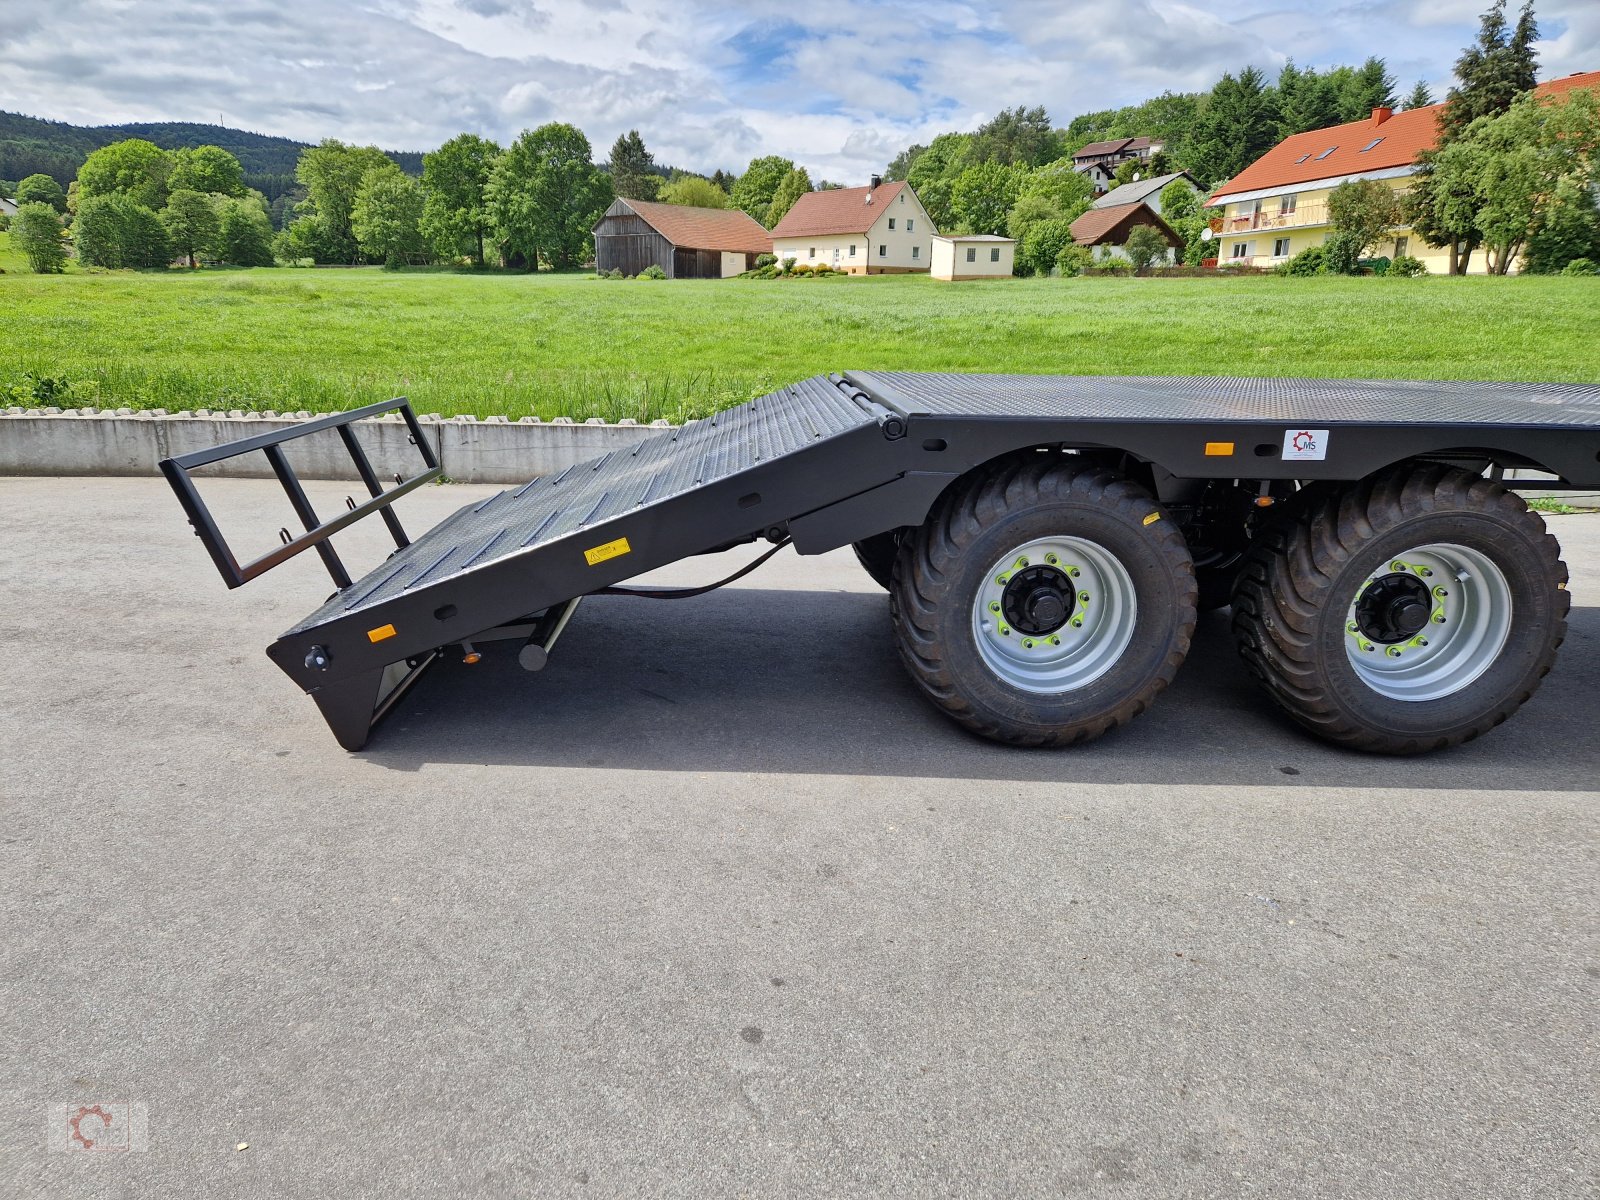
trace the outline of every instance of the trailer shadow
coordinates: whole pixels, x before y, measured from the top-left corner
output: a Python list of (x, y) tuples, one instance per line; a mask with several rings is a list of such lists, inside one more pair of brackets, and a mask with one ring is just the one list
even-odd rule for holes
[(513, 643), (497, 643), (475, 668), (452, 661), (437, 666), (360, 753), (371, 763), (402, 771), (440, 762), (685, 772), (752, 772), (1092, 783), (1352, 786), (1415, 789), (1590, 790), (1600, 781), (1599, 700), (1593, 687), (1600, 641), (1600, 609), (1574, 609), (1559, 666), (1517, 718), (1475, 743), (1415, 760), (1372, 757), (1325, 746), (1285, 719), (1248, 678), (1233, 649), (1226, 612), (1203, 616), (1188, 661), (1172, 687), (1146, 715), (1094, 744), (1061, 751), (1012, 750), (968, 735), (930, 708), (897, 662), (882, 593), (730, 588), (692, 601), (664, 603), (622, 598), (593, 598), (580, 609), (545, 670), (533, 676), (517, 668)]

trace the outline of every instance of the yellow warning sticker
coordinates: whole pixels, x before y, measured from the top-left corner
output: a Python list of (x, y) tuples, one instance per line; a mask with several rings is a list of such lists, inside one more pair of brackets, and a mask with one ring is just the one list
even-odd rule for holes
[(367, 634), (370, 642), (376, 643), (398, 635), (395, 626), (391, 623), (369, 630)]
[(1232, 456), (1235, 452), (1235, 442), (1228, 442), (1215, 441), (1206, 443), (1204, 452), (1206, 456)]
[(588, 565), (594, 566), (611, 559), (630, 553), (631, 548), (625, 536), (584, 551), (584, 556)]
[(1158, 512), (1153, 512), (1143, 518), (1142, 525), (1148, 526), (1160, 520), (1162, 515)]

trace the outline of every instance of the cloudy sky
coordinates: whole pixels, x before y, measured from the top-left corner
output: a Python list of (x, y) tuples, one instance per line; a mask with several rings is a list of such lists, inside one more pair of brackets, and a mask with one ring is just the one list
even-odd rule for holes
[[(739, 168), (756, 153), (786, 154), (827, 178), (857, 183), (909, 142), (974, 124), (1006, 106), (1042, 103), (1060, 124), (1079, 112), (1134, 102), (1168, 89), (1197, 89), (1249, 63), (1274, 72), (1287, 58), (1318, 67), (1382, 54), (1404, 90), (1420, 78), (1441, 94), (1487, 0), (982, 0), (284, 0), (0, 0), (0, 108), (84, 124), (160, 119), (216, 122), (313, 141), (328, 135), (398, 149), (428, 149), (463, 129), (507, 140), (523, 128), (560, 118), (583, 128), (602, 157), (618, 133), (637, 126), (660, 161), (702, 170)], [(1600, 68), (1600, 0), (1538, 0), (1542, 75)]]

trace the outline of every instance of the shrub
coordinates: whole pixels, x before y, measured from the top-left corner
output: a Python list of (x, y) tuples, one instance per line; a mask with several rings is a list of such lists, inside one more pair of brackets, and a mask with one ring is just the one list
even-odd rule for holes
[(0, 213), (0, 233), (9, 231), (11, 224), (11, 218), (8, 214)]
[(758, 269), (776, 264), (777, 260), (773, 254), (767, 253), (757, 254), (755, 261), (755, 268)]
[(793, 256), (783, 258), (781, 265), (782, 273), (787, 274), (792, 273), (797, 262), (797, 258)]
[(1055, 259), (1055, 268), (1061, 277), (1072, 277), (1080, 275), (1092, 265), (1093, 257), (1089, 249), (1069, 242), (1059, 250)]
[(25, 255), (34, 273), (60, 273), (64, 268), (66, 257), (62, 242), (62, 224), (55, 211), (50, 205), (40, 202), (29, 202), (20, 206), (15, 219), (12, 240), (14, 246)]
[(1093, 266), (1088, 273), (1109, 276), (1131, 276), (1134, 272), (1133, 263), (1123, 259), (1106, 257)]
[(1359, 261), (1362, 247), (1357, 240), (1358, 235), (1346, 233), (1334, 233), (1324, 245), (1326, 270), (1332, 273), (1351, 275), (1360, 273)]
[(1278, 268), (1281, 273), (1291, 276), (1314, 276), (1327, 270), (1327, 256), (1324, 246), (1311, 246), (1301, 251)]
[(1581, 257), (1572, 260), (1559, 272), (1564, 276), (1591, 276), (1600, 275), (1600, 268), (1592, 259)]
[(1170, 248), (1164, 235), (1151, 225), (1138, 225), (1129, 231), (1124, 248), (1136, 273), (1141, 274), (1156, 263), (1164, 263), (1169, 255)]
[(643, 280), (665, 280), (667, 276), (663, 269), (657, 264), (652, 264), (640, 272), (639, 272), (636, 278)]
[(813, 267), (807, 264), (798, 264), (791, 269), (789, 273), (796, 276), (809, 276), (813, 274)]
[(1414, 277), (1427, 274), (1427, 268), (1422, 261), (1411, 255), (1402, 254), (1395, 257), (1390, 263), (1388, 271), (1389, 276), (1404, 277)]

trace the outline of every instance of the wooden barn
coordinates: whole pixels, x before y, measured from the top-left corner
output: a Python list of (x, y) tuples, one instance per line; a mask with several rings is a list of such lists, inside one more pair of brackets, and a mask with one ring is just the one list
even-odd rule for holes
[(725, 278), (753, 269), (757, 255), (771, 252), (772, 242), (765, 228), (740, 210), (709, 209), (617, 198), (593, 228), (597, 272), (619, 270), (630, 277), (656, 264), (671, 278)]

